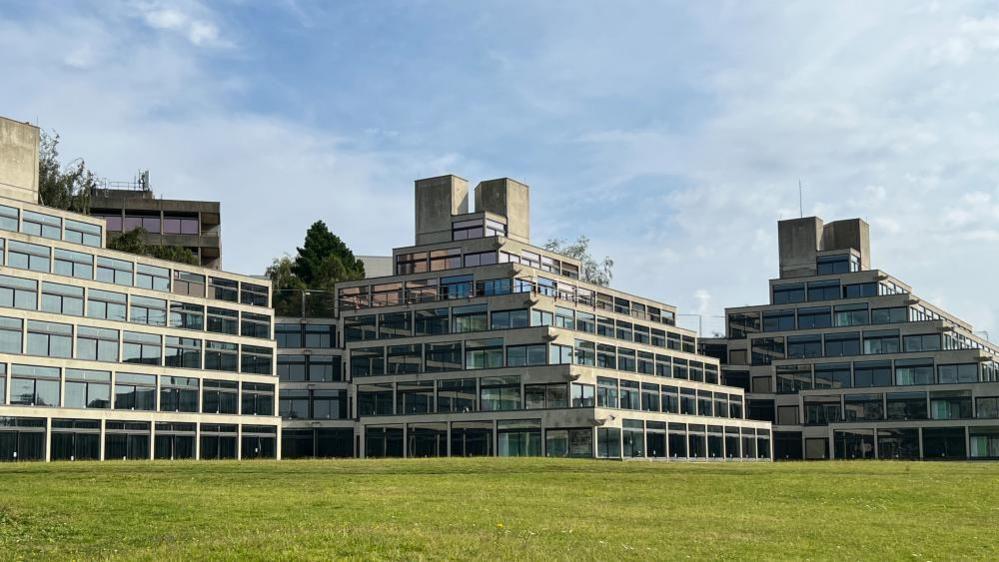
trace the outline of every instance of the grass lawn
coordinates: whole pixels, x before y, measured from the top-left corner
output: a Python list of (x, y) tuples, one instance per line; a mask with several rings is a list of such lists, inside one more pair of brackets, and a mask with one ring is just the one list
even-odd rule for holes
[(31, 463), (0, 465), (0, 559), (234, 559), (285, 560), (338, 558), (396, 560), (443, 559), (570, 559), (574, 560), (655, 559), (841, 559), (898, 560), (999, 559), (999, 464), (860, 462), (776, 464), (682, 464), (521, 459), (450, 460), (229, 462)]

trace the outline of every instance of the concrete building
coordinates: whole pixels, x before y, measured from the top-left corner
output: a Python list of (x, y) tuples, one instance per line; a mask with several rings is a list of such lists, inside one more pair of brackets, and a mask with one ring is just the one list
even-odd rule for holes
[(105, 249), (105, 220), (38, 205), (38, 128), (0, 118), (0, 460), (164, 459), (279, 458), (280, 424), (275, 408), (277, 398), (269, 282)]
[(441, 456), (561, 456), (593, 458), (771, 459), (770, 423), (745, 419), (744, 390), (719, 384), (719, 361), (698, 354), (695, 333), (675, 326), (675, 307), (580, 280), (580, 263), (530, 244), (529, 187), (508, 178), (481, 182), (473, 191), (475, 210), (470, 209), (468, 182), (453, 175), (416, 181), (415, 245), (394, 249), (392, 274), (336, 285), (336, 300), (311, 293), (302, 297), (332, 304), (324, 310), (305, 305), (313, 314), (276, 320), (284, 456), (418, 457)]
[(138, 181), (109, 183), (104, 187), (96, 189), (90, 195), (90, 215), (107, 220), (107, 232), (112, 235), (142, 227), (146, 231), (145, 242), (152, 245), (177, 246), (189, 249), (199, 260), (203, 267), (219, 270), (222, 265), (220, 203), (212, 201), (194, 201), (156, 198), (149, 185), (148, 173), (144, 173)]
[(869, 225), (858, 219), (827, 223), (813, 217), (778, 222), (780, 277), (771, 280), (769, 304), (727, 309), (727, 339), (704, 341), (702, 351), (723, 359), (722, 381), (746, 390), (749, 418), (774, 422), (775, 459), (877, 458), (884, 459), (975, 459), (999, 457), (999, 367), (996, 362), (998, 347), (975, 334), (971, 325), (914, 295), (910, 287), (887, 273), (871, 268)]

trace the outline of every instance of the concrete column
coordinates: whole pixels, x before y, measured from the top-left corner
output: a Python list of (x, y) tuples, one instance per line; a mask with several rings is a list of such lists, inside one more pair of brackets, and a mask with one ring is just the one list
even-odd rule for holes
[[(149, 460), (154, 460), (155, 456), (155, 442), (156, 432), (155, 421), (150, 420), (149, 447)], [(158, 404), (158, 397), (157, 402)]]
[(409, 458), (408, 441), (408, 424), (403, 422), (403, 458)]
[(200, 451), (200, 423), (195, 423), (195, 431), (194, 454), (194, 458), (198, 460), (202, 459), (201, 458)]
[(924, 446), (923, 439), (922, 428), (915, 428), (917, 429), (919, 448), (919, 459), (923, 460), (925, 456), (924, 451)]
[(966, 447), (966, 458), (971, 458), (971, 454), (970, 431), (970, 427), (965, 424), (964, 428)]
[(99, 460), (104, 462), (105, 458), (105, 424), (106, 420), (100, 420), (99, 446)]
[(51, 439), (52, 421), (51, 417), (46, 417), (45, 420), (46, 423), (45, 428), (45, 444), (44, 461), (48, 463), (51, 459)]
[(242, 424), (237, 424), (237, 439), (236, 446), (237, 460), (242, 460)]
[(279, 422), (277, 426), (275, 449), (275, 456), (276, 460), (281, 460), (282, 456), (282, 424)]

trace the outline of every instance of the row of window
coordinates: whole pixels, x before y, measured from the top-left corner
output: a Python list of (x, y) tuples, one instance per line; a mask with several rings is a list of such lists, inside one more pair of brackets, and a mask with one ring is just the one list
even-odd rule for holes
[[(456, 241), (498, 236), (502, 237), (506, 237), (507, 233), (507, 225), (492, 219), (486, 218), (453, 221), (452, 225), (452, 240)], [(412, 258), (406, 261), (413, 263)]]
[(365, 416), (543, 409), (583, 408), (599, 407), (630, 410), (741, 419), (743, 415), (742, 396), (679, 387), (600, 377), (597, 385), (577, 383), (521, 384), (521, 375), (439, 380), (410, 381), (393, 383), (361, 384), (357, 387), (358, 415)]
[(271, 318), (267, 315), (245, 312), (210, 306), (206, 307), (197, 304), (165, 300), (44, 281), (40, 283), (34, 280), (4, 275), (0, 275), (0, 307), (34, 310), (69, 316), (85, 316), (91, 318), (158, 326), (270, 339)]
[[(103, 459), (101, 453), (101, 420), (71, 419), (51, 419), (51, 430), (46, 431), (45, 418), (3, 417), (0, 421), (0, 461), (44, 461), (46, 448), (50, 449), (50, 459), (55, 461), (98, 460), (192, 459), (197, 458), (205, 460), (271, 458), (276, 458), (276, 426), (246, 425), (195, 423), (156, 422), (155, 426), (143, 421), (104, 421)], [(237, 450), (237, 440), (241, 435), (241, 448)], [(151, 428), (155, 429), (155, 439), (151, 439)]]
[(98, 281), (121, 286), (134, 287), (177, 294), (266, 307), (269, 302), (269, 288), (265, 285), (260, 285), (177, 270), (172, 271), (167, 268), (135, 263), (131, 261), (18, 241), (0, 239), (0, 251), (6, 250), (6, 265), (12, 268), (60, 275), (80, 279)]
[(96, 210), (91, 212), (91, 216), (106, 219), (108, 232), (128, 232), (140, 228), (154, 234), (181, 235), (200, 235), (200, 221), (196, 215), (178, 215), (166, 213), (154, 212), (143, 214), (127, 210), (123, 216), (121, 212)]
[(772, 286), (772, 293), (771, 304), (777, 305), (844, 299), (849, 299), (902, 294), (906, 293), (904, 289), (888, 281), (847, 284), (841, 284), (840, 280), (824, 280), (802, 283), (776, 284)]
[(338, 306), (340, 310), (359, 310), (375, 307), (384, 307), (511, 294), (534, 293), (585, 306), (613, 312), (658, 324), (675, 325), (675, 312), (569, 284), (541, 277), (534, 279), (492, 279), (475, 281), (473, 275), (457, 275), (446, 277), (384, 283), (367, 286), (346, 287), (338, 290)]
[[(10, 369), (9, 384), (9, 404), (39, 407), (85, 408), (174, 412), (195, 412), (219, 414), (274, 415), (274, 384), (268, 384), (192, 378), (192, 377), (161, 376), (120, 372), (88, 370), (13, 364)], [(6, 395), (8, 381), (6, 364), (0, 364), (0, 398)]]
[(672, 423), (624, 419), (621, 428), (543, 428), (540, 419), (523, 419), (488, 421), (439, 422), (370, 426), (364, 428), (365, 456), (369, 458), (394, 457), (456, 457), (489, 456), (514, 457), (537, 456), (590, 458), (631, 458), (640, 457), (665, 458), (770, 459), (770, 432), (765, 430), (697, 424)]
[(73, 243), (94, 247), (101, 247), (103, 242), (102, 226), (70, 219), (63, 219), (57, 216), (26, 210), (22, 213), (21, 209), (0, 204), (0, 230), (15, 232), (56, 240), (62, 240)]
[(0, 317), (0, 352), (7, 353), (117, 363), (129, 363), (195, 369), (262, 374), (272, 374), (272, 348), (197, 339), (92, 327), (58, 323), (29, 320), (25, 322), (18, 318)]
[[(958, 340), (949, 334), (916, 334), (901, 336), (899, 330), (870, 330), (862, 332), (846, 332), (792, 336), (781, 336), (751, 339), (751, 365), (769, 365), (778, 360), (801, 358), (834, 357), (906, 353), (916, 353), (932, 351), (960, 349)], [(729, 365), (747, 365), (746, 350), (730, 350), (729, 355)]]
[[(834, 430), (832, 438), (833, 456), (838, 459), (886, 459), (895, 460), (918, 459), (999, 459), (999, 427), (972, 427), (961, 427), (883, 428), (874, 429), (856, 428), (845, 430)], [(830, 459), (830, 440), (826, 438), (804, 438), (797, 432), (774, 432), (775, 459)]]
[(933, 358), (835, 363), (808, 365), (778, 365), (775, 375), (763, 375), (753, 376), (750, 382), (748, 373), (726, 371), (723, 382), (728, 385), (740, 387), (754, 393), (794, 394), (805, 390), (843, 388), (855, 388), (974, 383), (983, 381), (999, 381), (997, 374), (999, 368), (993, 363), (934, 364)]
[(547, 326), (593, 334), (609, 338), (691, 353), (696, 353), (696, 339), (692, 336), (677, 333), (561, 307), (556, 307), (554, 312), (538, 309), (521, 309), (493, 311), (489, 312), (487, 303), (472, 305), (436, 308), (348, 317), (344, 321), (344, 343), (416, 336), (429, 336)]
[[(579, 279), (579, 266), (571, 262), (563, 261), (528, 250), (524, 250), (519, 254), (502, 251), (463, 253), (460, 247), (397, 254), (395, 258), (395, 267), (396, 275), (406, 275), (489, 265), (500, 263), (516, 263), (572, 279)], [(461, 240), (506, 234), (506, 226), (494, 221), (480, 222), (482, 221), (460, 221), (453, 225), (452, 235), (454, 240)]]
[(298, 349), (302, 348), (319, 349), (338, 348), (336, 324), (298, 323), (275, 323), (275, 337), (278, 349)]
[(462, 341), (355, 348), (350, 351), (349, 369), (352, 377), (357, 377), (513, 367), (573, 364), (718, 384), (718, 369), (717, 365), (581, 340), (575, 340), (575, 347), (555, 344), (504, 345), (503, 337)]
[(858, 394), (810, 395), (803, 398), (803, 417), (799, 417), (799, 406), (777, 406), (776, 423), (783, 425), (824, 425), (841, 422), (893, 420), (898, 421), (967, 419), (999, 419), (999, 397), (973, 397), (970, 391), (899, 392)]
[(742, 338), (762, 332), (782, 332), (826, 328), (903, 323), (916, 320), (914, 311), (906, 307), (888, 307), (871, 309), (869, 303), (854, 303), (841, 305), (766, 311), (732, 313), (728, 315), (728, 332), (730, 338)]

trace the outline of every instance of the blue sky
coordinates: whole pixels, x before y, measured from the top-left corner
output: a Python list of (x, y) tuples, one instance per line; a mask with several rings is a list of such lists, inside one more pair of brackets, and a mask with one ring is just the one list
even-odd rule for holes
[(506, 175), (531, 184), (535, 240), (588, 234), (597, 254), (616, 258), (614, 286), (681, 306), (681, 312), (706, 314), (706, 328), (718, 328), (723, 307), (765, 302), (766, 280), (776, 274), (776, 220), (798, 214), (797, 181), (805, 183), (805, 212), (832, 220), (860, 216), (871, 222), (874, 264), (913, 285), (918, 294), (999, 336), (999, 306), (991, 295), (999, 264), (999, 7), (993, 2), (429, 2), (186, 2), (5, 2), (0, 8), (0, 114), (59, 131), (65, 157), (83, 157), (98, 174), (123, 180), (148, 167), (155, 190), (167, 197), (219, 199), (223, 205), (224, 268), (255, 274), (281, 253), (293, 253), (309, 223), (322, 218), (360, 254), (383, 254), (412, 241), (412, 180), (452, 172), (473, 182)]

